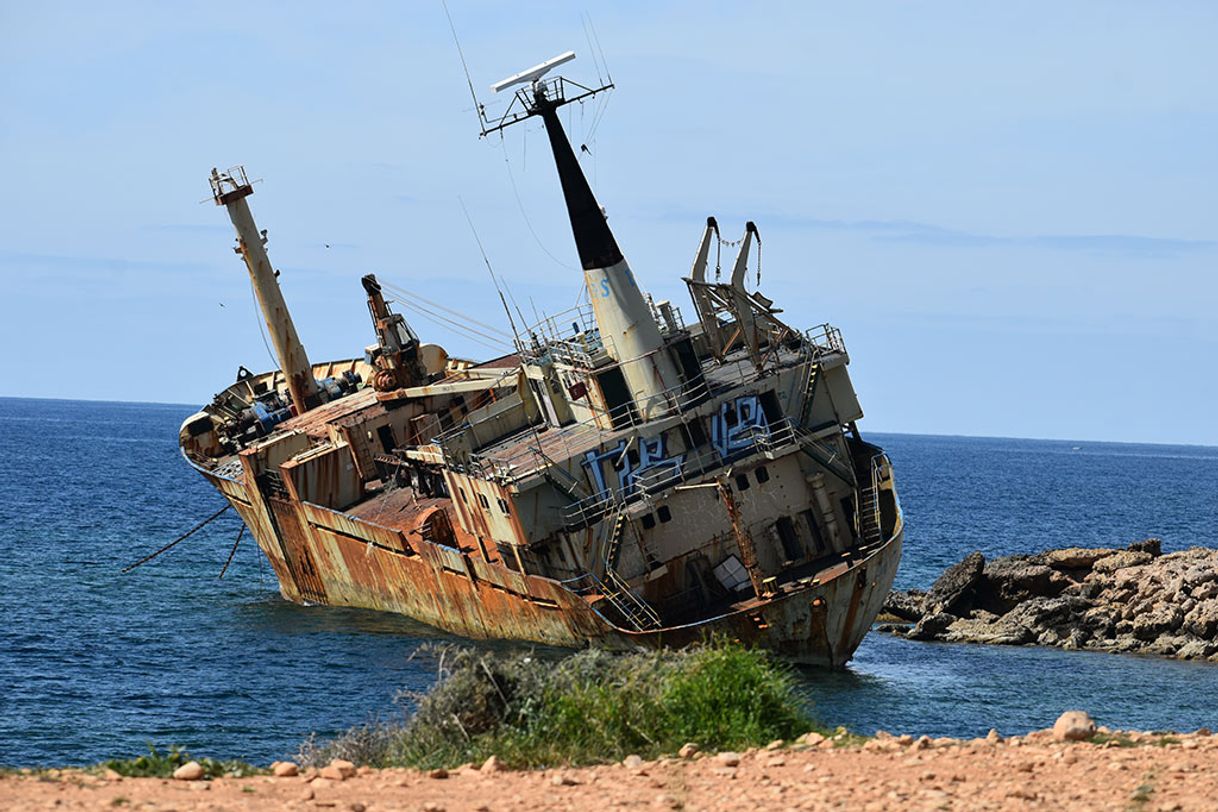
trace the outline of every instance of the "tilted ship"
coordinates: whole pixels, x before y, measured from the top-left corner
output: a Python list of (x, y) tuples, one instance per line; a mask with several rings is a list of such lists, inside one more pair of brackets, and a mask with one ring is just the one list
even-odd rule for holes
[(707, 278), (712, 248), (718, 250), (718, 225), (709, 217), (686, 282), (698, 321), (687, 326), (670, 302), (654, 302), (640, 290), (560, 124), (557, 109), (599, 91), (546, 75), (547, 63), (513, 79), (521, 85), (499, 127), (536, 115), (545, 124), (583, 271), (589, 304), (521, 331), (513, 354), (480, 363), (454, 358), (420, 339), (390, 306), (375, 276), (362, 277), (377, 341), (359, 358), (311, 365), (294, 327), (248, 203), (252, 188), (241, 168), (210, 176), (215, 202), (227, 208), (281, 367), (259, 375), (246, 371), (181, 427), (182, 454), (235, 508), (275, 571), (282, 595), (290, 601), (399, 612), (458, 635), (613, 648), (689, 644), (715, 633), (768, 647), (798, 662), (840, 667), (853, 655), (891, 588), (900, 557), (904, 529), (890, 461), (856, 427), (863, 413), (851, 383), (841, 333), (827, 324), (805, 332), (785, 324), (772, 300), (745, 287), (745, 274), (758, 230), (749, 222), (728, 281)]

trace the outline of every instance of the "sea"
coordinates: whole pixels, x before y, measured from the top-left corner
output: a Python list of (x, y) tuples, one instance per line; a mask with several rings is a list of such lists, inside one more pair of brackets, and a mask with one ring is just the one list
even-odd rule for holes
[[(406, 618), (356, 610), (297, 606), (280, 599), (272, 573), (247, 535), (238, 545), (223, 579), (219, 576), (238, 536), (239, 522), (229, 513), (150, 562), (124, 574), (122, 568), (164, 545), (224, 505), (210, 487), (180, 458), (175, 437), (190, 406), (0, 398), (0, 766), (80, 765), (175, 744), (197, 755), (267, 762), (292, 755), (310, 732), (325, 737), (364, 722), (400, 719), (410, 710), (402, 692), (423, 691), (437, 678), (435, 658), (418, 653), (422, 645), (456, 638)], [(1218, 544), (1218, 448), (1012, 439), (874, 434), (893, 460), (908, 525), (898, 587), (927, 587), (942, 569), (974, 550), (994, 556), (1068, 546), (1114, 546), (1157, 535), (1167, 551)], [(1218, 665), (1052, 649), (913, 642), (873, 631), (844, 671), (803, 670), (800, 685), (821, 721), (859, 731), (979, 737), (994, 727), (1007, 736), (1050, 725), (1062, 710), (1080, 707), (1111, 728), (1182, 730), (1218, 726)]]

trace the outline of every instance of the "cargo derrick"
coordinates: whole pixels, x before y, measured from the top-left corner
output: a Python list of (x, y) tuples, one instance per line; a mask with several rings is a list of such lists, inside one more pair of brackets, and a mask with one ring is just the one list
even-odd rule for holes
[(503, 118), (483, 134), (537, 115), (546, 128), (591, 304), (525, 329), (514, 355), (482, 364), (453, 360), (432, 345), (422, 345), (400, 316), (392, 313), (374, 277), (363, 280), (377, 341), (361, 359), (312, 367), (313, 379), (359, 380), (359, 389), (257, 431), (233, 432), (233, 418), (264, 398), (290, 395), (283, 373), (245, 376), (183, 425), (183, 453), (236, 507), (274, 567), (287, 599), (395, 611), (465, 636), (513, 638), (567, 646), (683, 645), (716, 631), (773, 648), (799, 662), (838, 666), (849, 660), (878, 611), (895, 575), (904, 534), (890, 462), (856, 427), (862, 413), (847, 371), (849, 359), (839, 331), (827, 324), (805, 332), (786, 325), (773, 301), (744, 284), (759, 230), (748, 223), (728, 282), (706, 279), (711, 250), (723, 246), (715, 219), (709, 217), (687, 283), (698, 322), (688, 329), (671, 302), (654, 303), (639, 287), (559, 123), (558, 108), (600, 92), (544, 74), (570, 54), (497, 84), (496, 89), (522, 84)]

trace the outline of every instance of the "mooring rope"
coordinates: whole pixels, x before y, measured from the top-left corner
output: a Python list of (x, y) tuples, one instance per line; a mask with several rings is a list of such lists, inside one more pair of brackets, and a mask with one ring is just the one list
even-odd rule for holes
[(189, 530), (161, 548), (150, 554), (129, 565), (122, 570), (124, 574), (164, 553), (208, 524), (230, 509), (231, 505), (225, 503), (225, 506), (194, 526)]

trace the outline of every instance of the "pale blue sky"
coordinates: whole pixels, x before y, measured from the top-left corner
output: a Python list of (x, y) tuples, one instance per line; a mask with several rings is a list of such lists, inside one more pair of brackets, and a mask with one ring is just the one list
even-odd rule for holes
[[(868, 430), (1218, 444), (1218, 321), (1218, 3), (716, 3), (496, 4), (450, 1), (479, 95), (492, 103), (489, 83), (570, 47), (581, 54), (565, 75), (595, 82), (581, 13), (590, 12), (618, 88), (592, 134), (593, 109), (569, 108), (571, 137), (593, 149), (585, 167), (642, 285), (693, 314), (683, 285), (706, 214), (715, 214), (731, 239), (753, 218), (764, 237), (763, 290), (800, 326), (829, 321), (843, 328)], [(574, 305), (581, 281), (554, 171), (536, 123), (482, 142), (440, 3), (23, 3), (0, 1), (0, 144), (5, 180), (0, 212), (0, 277), (6, 304), (0, 327), (0, 394), (199, 403), (230, 382), (238, 365), (269, 366), (225, 213), (204, 200), (210, 167), (244, 163), (260, 183), (251, 202), (311, 359), (350, 357), (373, 338), (358, 278), (367, 271), (489, 322), (503, 319), (457, 199), (463, 197), (495, 267), (524, 306), (554, 311)], [(416, 331), (458, 354), (486, 356), (490, 351), (415, 317)]]

